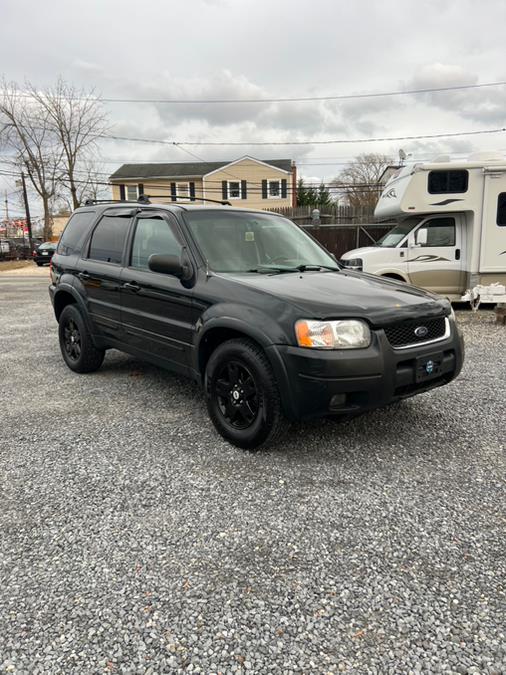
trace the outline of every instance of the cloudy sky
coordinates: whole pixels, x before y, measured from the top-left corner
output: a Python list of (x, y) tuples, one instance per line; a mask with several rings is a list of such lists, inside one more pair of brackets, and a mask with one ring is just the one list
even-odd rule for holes
[[(305, 3), (294, 0), (143, 0), (47, 0), (0, 0), (0, 74), (21, 84), (26, 78), (40, 87), (53, 83), (59, 75), (78, 86), (92, 88), (105, 97), (162, 99), (263, 98), (326, 96), (506, 81), (506, 50), (504, 38), (506, 7), (505, 0), (354, 0), (314, 0)], [(107, 104), (112, 134), (176, 141), (279, 141), (345, 139), (458, 132), (505, 127), (506, 86), (463, 91), (329, 102), (217, 104)], [(105, 140), (100, 147), (102, 170), (112, 172), (120, 163), (135, 161), (192, 161), (185, 149), (207, 160), (235, 158), (247, 153), (260, 158), (290, 157), (297, 161), (300, 174), (314, 180), (333, 178), (350, 158), (361, 152), (381, 151), (396, 156), (400, 147), (417, 159), (450, 152), (459, 158), (478, 148), (506, 151), (506, 134), (447, 139), (353, 144), (265, 146), (170, 146)]]

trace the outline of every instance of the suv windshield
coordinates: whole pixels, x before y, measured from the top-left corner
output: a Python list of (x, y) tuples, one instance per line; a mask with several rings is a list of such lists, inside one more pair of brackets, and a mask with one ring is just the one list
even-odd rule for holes
[(287, 272), (308, 268), (322, 268), (340, 269), (335, 259), (292, 222), (284, 217), (268, 214), (247, 212), (202, 210), (185, 212), (185, 217), (196, 241), (211, 269), (218, 272)]
[(376, 246), (387, 247), (396, 247), (409, 232), (420, 222), (421, 218), (414, 218), (407, 221), (404, 221), (396, 226), (376, 242)]

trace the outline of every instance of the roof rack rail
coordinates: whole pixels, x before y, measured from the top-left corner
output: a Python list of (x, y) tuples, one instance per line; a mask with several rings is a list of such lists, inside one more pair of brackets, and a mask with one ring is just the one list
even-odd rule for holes
[[(187, 200), (191, 202), (195, 201), (199, 201), (210, 202), (219, 204), (223, 205), (232, 206), (232, 204), (227, 200), (217, 200), (208, 198), (198, 197), (192, 197)], [(153, 195), (146, 195), (149, 199), (162, 198), (166, 198), (170, 195), (164, 194), (166, 195)], [(182, 205), (183, 203), (175, 201), (177, 202), (170, 202), (175, 205)], [(187, 203), (186, 200), (184, 203)]]
[(129, 200), (101, 199), (93, 199), (89, 198), (84, 201), (84, 206), (90, 206), (98, 204), (116, 203), (123, 204), (121, 203), (132, 204), (149, 204), (151, 203), (148, 196), (144, 195), (140, 195), (137, 200)]

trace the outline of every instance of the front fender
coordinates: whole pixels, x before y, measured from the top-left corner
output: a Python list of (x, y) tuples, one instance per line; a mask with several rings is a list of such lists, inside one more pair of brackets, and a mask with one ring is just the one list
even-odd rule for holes
[(227, 328), (244, 333), (256, 341), (265, 348), (274, 344), (293, 344), (294, 336), (290, 335), (282, 327), (284, 318), (277, 316), (275, 319), (257, 308), (237, 303), (218, 303), (213, 305), (201, 315), (196, 326), (196, 346), (198, 347), (202, 339), (209, 330), (216, 328)]
[(222, 303), (213, 306), (197, 321), (193, 366), (196, 371), (200, 372), (199, 356), (203, 340), (214, 330), (230, 330), (250, 338), (262, 347), (275, 375), (281, 398), (281, 403), (285, 414), (290, 420), (295, 418), (295, 404), (293, 399), (285, 364), (277, 345), (294, 344), (293, 340), (281, 327), (279, 317), (275, 320), (266, 313), (254, 308), (230, 303)]

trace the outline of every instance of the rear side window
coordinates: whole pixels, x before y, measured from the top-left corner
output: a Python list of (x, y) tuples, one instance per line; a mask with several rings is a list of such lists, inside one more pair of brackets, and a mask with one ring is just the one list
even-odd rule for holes
[(506, 226), (506, 193), (505, 192), (498, 194), (497, 215), (496, 222), (498, 226)]
[(58, 244), (57, 253), (64, 255), (72, 255), (80, 252), (84, 240), (95, 217), (95, 211), (90, 211), (86, 212), (81, 212), (73, 214), (67, 224)]
[(90, 244), (88, 259), (116, 264), (122, 263), (122, 255), (130, 221), (130, 217), (114, 215), (109, 216), (105, 215), (99, 222), (93, 232)]
[(467, 191), (468, 187), (468, 170), (435, 170), (428, 173), (428, 193), (433, 194), (458, 193), (463, 193)]

